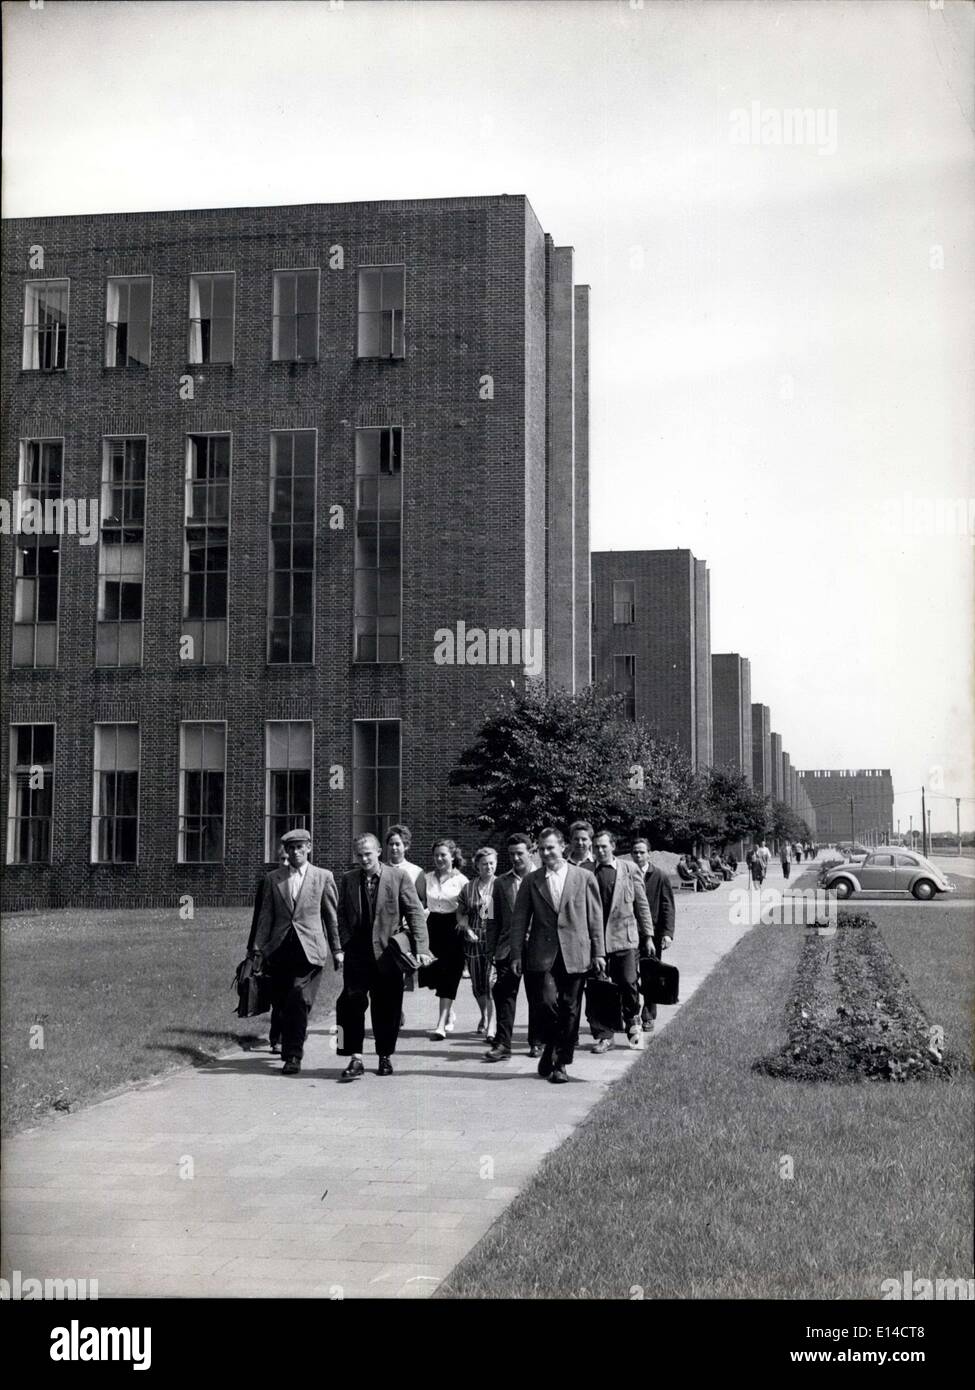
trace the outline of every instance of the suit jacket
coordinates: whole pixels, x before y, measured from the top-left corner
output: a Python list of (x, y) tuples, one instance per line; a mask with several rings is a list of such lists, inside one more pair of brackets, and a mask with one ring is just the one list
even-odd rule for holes
[[(373, 945), (378, 946), (380, 954), (403, 923), (410, 936), (414, 954), (428, 953), (428, 937), (425, 914), (410, 873), (402, 868), (380, 863), (378, 884), (373, 921), (364, 912), (363, 892), (364, 872), (361, 867), (354, 868), (343, 875), (338, 908), (338, 932), (342, 947), (368, 959), (377, 958)], [(374, 926), (378, 929), (374, 938)]]
[(341, 948), (337, 924), (337, 889), (334, 877), (330, 871), (308, 863), (296, 903), (292, 905), (288, 888), (288, 881), (291, 871), (286, 865), (267, 875), (262, 895), (260, 913), (254, 938), (254, 948), (261, 951), (265, 958), (271, 956), (283, 943), (292, 926), (297, 933), (306, 956), (312, 965), (324, 965), (330, 950), (334, 956)]
[(487, 940), (487, 951), (489, 959), (504, 961), (510, 957), (510, 936), (515, 904), (519, 889), (524, 879), (518, 877), (512, 869), (496, 877), (494, 885), (494, 918), (488, 923)]
[(630, 861), (616, 860), (616, 879), (604, 928), (606, 953), (634, 949), (642, 944), (651, 942), (653, 937), (653, 923), (643, 882), (643, 876), (638, 866)]
[(516, 899), (510, 932), (510, 955), (512, 960), (522, 960), (525, 971), (543, 971), (551, 968), (560, 946), (566, 970), (573, 974), (586, 973), (593, 959), (604, 955), (604, 934), (601, 902), (595, 876), (589, 870), (568, 864), (557, 915), (546, 882), (545, 867), (532, 871), (523, 881)]
[(644, 885), (654, 927), (654, 935), (657, 940), (665, 935), (673, 938), (675, 930), (675, 903), (673, 889), (668, 875), (664, 874), (657, 866), (650, 864), (644, 877)]

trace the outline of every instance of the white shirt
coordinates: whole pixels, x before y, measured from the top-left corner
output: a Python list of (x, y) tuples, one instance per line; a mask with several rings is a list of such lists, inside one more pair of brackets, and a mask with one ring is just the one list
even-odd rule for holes
[(453, 870), (446, 880), (441, 881), (435, 872), (426, 872), (427, 903), (428, 913), (452, 913), (457, 911), (460, 892), (468, 882), (467, 878), (457, 870)]
[(558, 911), (567, 873), (568, 863), (564, 860), (561, 867), (558, 871), (546, 870), (546, 882), (556, 911)]
[(290, 870), (288, 880), (288, 888), (292, 905), (294, 905), (300, 892), (303, 882), (304, 877), (308, 867), (307, 861), (298, 868)]

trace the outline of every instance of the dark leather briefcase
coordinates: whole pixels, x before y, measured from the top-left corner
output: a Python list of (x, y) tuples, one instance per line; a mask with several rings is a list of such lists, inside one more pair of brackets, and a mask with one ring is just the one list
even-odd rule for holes
[(238, 996), (238, 1001), (235, 1011), (238, 1017), (245, 1018), (267, 1013), (271, 1007), (271, 983), (268, 976), (255, 970), (253, 960), (248, 955), (237, 967), (233, 983)]
[(391, 974), (401, 973), (405, 976), (411, 975), (420, 969), (419, 961), (412, 948), (413, 944), (408, 932), (401, 929), (391, 935), (389, 942), (379, 961), (379, 967), (384, 973)]
[(596, 1020), (607, 1029), (617, 1032), (626, 1032), (622, 1016), (620, 989), (612, 980), (604, 976), (594, 975), (586, 981), (586, 1015), (591, 1020)]
[(668, 1005), (679, 1003), (679, 972), (677, 967), (653, 957), (640, 960), (641, 990), (645, 1002)]

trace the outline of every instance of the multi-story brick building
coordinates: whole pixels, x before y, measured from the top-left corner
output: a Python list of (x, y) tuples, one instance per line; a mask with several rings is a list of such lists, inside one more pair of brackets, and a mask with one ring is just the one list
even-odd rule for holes
[(791, 773), (791, 758), (788, 752), (783, 750), (781, 757), (782, 761), (782, 771), (781, 778), (782, 794), (781, 799), (783, 803), (791, 808), (793, 804), (793, 787)]
[(712, 764), (712, 681), (711, 670), (709, 578), (706, 564), (686, 550), (678, 550), (593, 552), (592, 559), (593, 614), (592, 619), (593, 679), (625, 695), (627, 712), (654, 727), (663, 738), (677, 742), (699, 768)]
[(574, 284), (572, 248), (554, 246), (522, 195), (287, 207), (26, 218), (5, 223), (3, 350), (5, 496), (23, 519), (44, 503), (63, 520), (85, 500), (97, 512), (92, 533), (4, 535), (3, 570), (12, 580), (0, 627), (6, 701), (3, 776), (8, 788), (6, 904), (146, 904), (190, 892), (199, 902), (243, 901), (284, 827), (310, 826), (319, 863), (346, 865), (353, 831), (408, 820), (422, 860), (435, 832), (463, 831), (470, 798), (447, 787), (447, 772), (473, 735), (496, 689), (533, 673), (570, 690), (589, 680), (588, 288)]
[(750, 784), (753, 780), (751, 679), (749, 660), (736, 653), (712, 654), (713, 728), (713, 762), (716, 767), (729, 769), (744, 775)]
[(782, 736), (774, 731), (770, 731), (771, 775), (770, 795), (773, 800), (784, 801), (782, 775)]
[(890, 769), (846, 770), (818, 770), (800, 771), (800, 784), (813, 809), (818, 838), (826, 843), (853, 839), (865, 842), (882, 842), (894, 830), (893, 817), (894, 793)]
[(754, 789), (762, 795), (771, 796), (771, 752), (770, 735), (771, 731), (769, 707), (758, 703), (752, 703), (751, 708), (752, 734), (752, 781)]

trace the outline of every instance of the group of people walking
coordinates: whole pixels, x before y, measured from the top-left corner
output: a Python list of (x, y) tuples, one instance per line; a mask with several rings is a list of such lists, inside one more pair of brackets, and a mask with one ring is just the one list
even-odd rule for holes
[(260, 877), (248, 951), (271, 984), (271, 1049), (281, 1051), (285, 1076), (300, 1073), (308, 1020), (327, 958), (343, 973), (343, 987), (336, 1004), (338, 1054), (350, 1059), (339, 1079), (354, 1082), (364, 1074), (363, 1050), (366, 1009), (370, 1010), (380, 1076), (391, 1076), (406, 988), (429, 988), (438, 1002), (431, 1040), (443, 1041), (455, 1026), (454, 1001), (466, 972), (481, 1015), (476, 1029), (487, 1045), (484, 1061), (497, 1064), (511, 1057), (518, 996), (524, 978), (529, 1009), (529, 1055), (538, 1059), (538, 1073), (554, 1083), (565, 1082), (577, 1046), (586, 981), (593, 977), (614, 982), (619, 995), (619, 1019), (606, 1017), (591, 1003), (587, 1013), (595, 1053), (609, 1051), (621, 1020), (630, 1047), (642, 1046), (642, 1034), (653, 1030), (657, 1006), (640, 996), (640, 958), (659, 957), (674, 938), (675, 906), (669, 876), (651, 863), (649, 842), (636, 839), (627, 861), (617, 857), (615, 835), (579, 820), (570, 827), (568, 847), (561, 829), (548, 826), (536, 838), (517, 831), (506, 838), (507, 867), (499, 872), (498, 851), (487, 845), (475, 852), (470, 878), (459, 847), (450, 837), (434, 841), (430, 871), (410, 861), (411, 835), (407, 825), (391, 826), (382, 845), (372, 833), (358, 836), (354, 846), (356, 865), (337, 881), (331, 872), (311, 864), (311, 835), (295, 828), (282, 836), (280, 867)]

